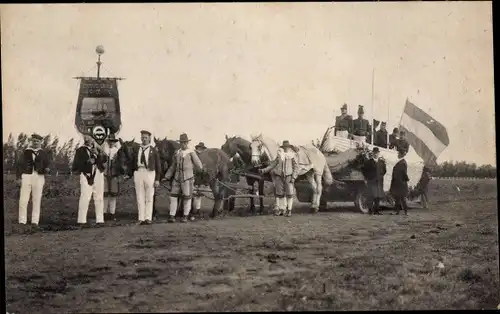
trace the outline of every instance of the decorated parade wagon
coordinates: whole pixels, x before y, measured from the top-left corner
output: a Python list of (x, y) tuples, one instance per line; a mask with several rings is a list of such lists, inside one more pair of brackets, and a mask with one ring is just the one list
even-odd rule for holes
[[(321, 202), (322, 207), (325, 207), (327, 202), (354, 202), (355, 208), (364, 213), (368, 213), (367, 192), (365, 181), (361, 169), (370, 152), (375, 146), (362, 141), (358, 141), (333, 135), (330, 128), (326, 133), (321, 145), (321, 149), (323, 150), (333, 177), (338, 182), (333, 184), (324, 190)], [(380, 157), (384, 158), (387, 166), (387, 172), (384, 178), (384, 190), (386, 193), (385, 203), (393, 204), (393, 201), (388, 192), (390, 188), (393, 167), (398, 162), (398, 155), (396, 150), (379, 147), (380, 153)], [(421, 176), (424, 166), (422, 159), (418, 156), (414, 150), (410, 147), (408, 154), (405, 156), (408, 166), (409, 185), (411, 189), (416, 186)], [(312, 193), (306, 181), (298, 181), (295, 185), (298, 200), (302, 202), (310, 202)]]

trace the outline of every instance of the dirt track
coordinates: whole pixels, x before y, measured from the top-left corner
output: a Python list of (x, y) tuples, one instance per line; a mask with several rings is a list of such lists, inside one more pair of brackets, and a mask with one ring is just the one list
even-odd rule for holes
[[(348, 310), (472, 309), (495, 308), (499, 302), (497, 212), (496, 199), (463, 202), (447, 202), (433, 206), (431, 210), (413, 209), (408, 216), (368, 216), (346, 211), (321, 213), (316, 215), (296, 214), (290, 218), (268, 216), (248, 217), (227, 217), (221, 220), (199, 221), (187, 224), (157, 224), (150, 226), (131, 226), (6, 236), (7, 311), (18, 313), (195, 311)], [(435, 267), (441, 259), (445, 267), (441, 271)]]

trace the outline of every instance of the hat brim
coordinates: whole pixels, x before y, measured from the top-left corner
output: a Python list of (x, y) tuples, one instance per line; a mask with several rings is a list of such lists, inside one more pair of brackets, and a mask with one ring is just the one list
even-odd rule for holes
[(178, 140), (176, 141), (182, 143), (185, 142), (190, 142), (191, 140), (192, 139), (189, 139), (185, 140)]
[(202, 148), (206, 149), (207, 147), (206, 146), (196, 145), (195, 148)]

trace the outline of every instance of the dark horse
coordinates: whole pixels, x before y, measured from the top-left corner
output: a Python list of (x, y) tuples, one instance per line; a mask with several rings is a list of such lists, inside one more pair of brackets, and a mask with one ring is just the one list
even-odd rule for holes
[[(254, 185), (257, 181), (259, 195), (264, 196), (264, 182), (267, 181), (272, 182), (269, 174), (262, 176), (258, 171), (260, 167), (253, 166), (251, 161), (252, 157), (250, 142), (240, 137), (234, 136), (230, 138), (226, 135), (226, 142), (221, 147), (222, 151), (229, 155), (235, 164), (239, 162), (239, 168), (245, 172), (256, 176), (246, 176), (247, 183), (251, 188), (251, 192), (253, 195), (255, 191)], [(250, 197), (250, 210), (255, 214), (255, 208), (254, 199)], [(259, 198), (260, 206), (260, 214), (263, 214), (264, 207), (263, 198)]]
[[(205, 185), (210, 187), (214, 198), (214, 205), (211, 217), (217, 216), (222, 210), (222, 203), (226, 196), (234, 193), (223, 185), (217, 181), (226, 182), (232, 181), (231, 179), (230, 172), (233, 167), (233, 165), (228, 155), (219, 149), (213, 148), (209, 148), (198, 154), (198, 155), (203, 165), (203, 172), (195, 172), (195, 185)], [(180, 143), (173, 140), (169, 140), (165, 138), (161, 140), (154, 138), (155, 145), (159, 152), (162, 163), (162, 179), (171, 164), (172, 164), (175, 152), (180, 148)], [(232, 199), (228, 208), (230, 211), (234, 209), (234, 199)]]

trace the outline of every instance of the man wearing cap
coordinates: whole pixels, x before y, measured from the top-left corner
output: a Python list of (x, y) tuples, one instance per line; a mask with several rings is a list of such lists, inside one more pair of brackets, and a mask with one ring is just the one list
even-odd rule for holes
[(161, 165), (160, 156), (156, 148), (151, 145), (151, 132), (142, 129), (141, 134), (141, 145), (136, 147), (133, 152), (132, 168), (130, 171), (129, 176), (133, 176), (138, 208), (138, 224), (142, 225), (146, 224), (148, 225), (152, 223), (153, 215), (153, 207), (155, 188), (159, 187), (159, 183), (161, 175)]
[(353, 134), (356, 140), (363, 142), (366, 142), (367, 139), (371, 137), (371, 127), (368, 120), (364, 119), (364, 109), (362, 105), (359, 105), (358, 110), (358, 118), (354, 120), (353, 121)]
[(379, 215), (381, 214), (379, 210), (380, 200), (384, 197), (383, 182), (384, 176), (386, 173), (386, 166), (385, 162), (383, 158), (379, 158), (379, 152), (380, 152), (378, 147), (374, 147), (370, 157), (363, 165), (363, 174), (365, 178), (369, 195), (370, 195), (369, 214), (374, 214)]
[(397, 148), (398, 150), (402, 150), (405, 154), (407, 154), (409, 150), (409, 144), (406, 139), (406, 133), (402, 130), (401, 129), (399, 138), (397, 142)]
[(104, 183), (104, 213), (105, 219), (115, 220), (115, 216), (117, 196), (119, 195), (119, 184), (118, 180), (119, 176), (119, 171), (117, 161), (117, 155), (118, 149), (117, 142), (119, 141), (114, 134), (110, 134), (107, 140), (107, 145), (104, 146), (104, 151), (108, 157), (105, 167), (104, 176), (105, 185)]
[[(284, 212), (285, 216), (291, 216), (292, 206), (293, 208), (294, 183), (298, 175), (299, 169), (296, 152), (292, 149), (293, 147), (288, 140), (284, 140), (281, 146), (283, 152), (278, 151), (277, 157), (264, 169), (259, 169), (259, 172), (263, 174), (268, 172), (273, 171), (272, 175), (275, 188), (276, 203), (275, 210), (275, 215), (280, 215)], [(287, 197), (285, 202), (284, 193)]]
[(77, 223), (80, 224), (86, 224), (89, 204), (93, 196), (95, 206), (96, 222), (98, 224), (104, 223), (104, 206), (103, 202), (104, 192), (104, 176), (105, 164), (107, 161), (107, 157), (103, 150), (95, 143), (93, 138), (89, 135), (84, 135), (84, 144), (76, 150), (72, 168), (73, 173), (80, 176), (80, 194)]
[(195, 149), (198, 154), (206, 150), (207, 148), (203, 142), (198, 142), (200, 143), (195, 146)]
[(388, 133), (386, 129), (386, 122), (381, 122), (381, 124), (380, 129), (375, 132), (374, 143), (374, 145), (385, 148), (387, 148), (387, 141)]
[(31, 223), (36, 226), (38, 226), (41, 208), (41, 201), (45, 179), (44, 175), (49, 172), (49, 166), (50, 162), (48, 153), (41, 148), (43, 137), (37, 134), (32, 134), (31, 139), (30, 137), (31, 144), (21, 155), (17, 162), (16, 177), (20, 182), (19, 216), (17, 221), (21, 224), (27, 224), (27, 208), (31, 194), (32, 202), (32, 212)]
[(391, 183), (390, 188), (390, 192), (394, 198), (395, 204), (396, 214), (399, 214), (400, 210), (404, 210), (406, 216), (408, 207), (406, 202), (406, 198), (409, 192), (408, 188), (408, 184), (409, 178), (407, 172), (407, 163), (404, 157), (407, 154), (402, 150), (398, 150), (398, 155), (399, 161), (395, 165), (393, 169)]
[(348, 138), (349, 134), (351, 133), (352, 123), (353, 119), (352, 116), (347, 114), (347, 104), (344, 104), (341, 108), (341, 115), (336, 117), (336, 121), (335, 126), (334, 135), (340, 137), (344, 138)]
[(191, 141), (186, 133), (182, 133), (179, 138), (181, 146), (175, 153), (172, 164), (170, 166), (165, 175), (165, 179), (168, 181), (174, 180), (171, 184), (170, 209), (170, 213), (169, 222), (175, 222), (175, 216), (179, 197), (181, 193), (184, 201), (183, 208), (184, 213), (181, 222), (186, 222), (190, 212), (192, 203), (192, 199), (194, 188), (194, 176), (195, 168), (201, 171), (203, 167), (202, 163), (195, 151), (188, 147), (188, 143)]
[(399, 138), (399, 130), (398, 128), (394, 128), (393, 131), (393, 133), (389, 135), (389, 149), (396, 149), (397, 151), (397, 146)]

